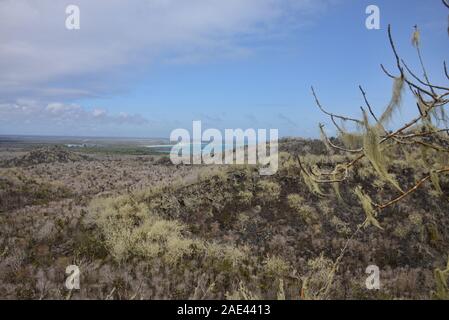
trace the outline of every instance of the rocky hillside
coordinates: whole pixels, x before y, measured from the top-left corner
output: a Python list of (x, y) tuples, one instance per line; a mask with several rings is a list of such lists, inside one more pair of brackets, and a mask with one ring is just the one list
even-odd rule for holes
[(67, 150), (62, 147), (58, 146), (47, 146), (33, 150), (26, 154), (20, 157), (11, 159), (5, 160), (3, 164), (4, 167), (24, 167), (41, 164), (47, 163), (55, 163), (57, 162), (62, 163), (82, 161), (91, 160), (88, 156), (83, 155), (73, 152)]
[(29, 205), (39, 205), (47, 204), (51, 201), (57, 200), (62, 198), (66, 198), (71, 196), (69, 189), (61, 184), (45, 182), (38, 179), (27, 177), (21, 172), (14, 170), (1, 169), (0, 174), (0, 213), (9, 211)]

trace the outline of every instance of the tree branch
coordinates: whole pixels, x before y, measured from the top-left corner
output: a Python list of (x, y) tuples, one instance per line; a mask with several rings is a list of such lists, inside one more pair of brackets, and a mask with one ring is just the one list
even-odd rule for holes
[(315, 99), (316, 104), (321, 111), (327, 115), (331, 117), (333, 117), (344, 120), (345, 121), (350, 121), (358, 123), (356, 124), (360, 124), (362, 123), (360, 120), (343, 116), (337, 115), (332, 113), (325, 110), (321, 104), (317, 96), (313, 87), (313, 85), (311, 88), (313, 95)]
[[(378, 210), (382, 210), (398, 202), (409, 195), (415, 191), (425, 182), (431, 178), (430, 174), (419, 181), (417, 184), (407, 191), (400, 196), (382, 205), (377, 205)], [(448, 172), (449, 172), (449, 167), (436, 171), (437, 174)]]

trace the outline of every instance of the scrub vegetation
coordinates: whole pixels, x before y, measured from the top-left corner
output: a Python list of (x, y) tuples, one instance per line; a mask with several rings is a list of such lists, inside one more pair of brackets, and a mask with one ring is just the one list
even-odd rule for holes
[[(0, 178), (0, 297), (27, 299), (449, 299), (449, 140), (446, 108), (449, 101), (449, 87), (430, 82), (421, 53), (419, 31), (416, 26), (412, 36), (424, 77), (417, 76), (400, 57), (389, 27), (388, 34), (397, 69), (395, 74), (381, 66), (392, 82), (392, 98), (381, 115), (375, 114), (365, 91), (359, 87), (366, 104), (360, 111), (360, 119), (329, 113), (312, 88), (318, 108), (335, 124), (337, 136), (328, 138), (327, 128), (320, 124), (322, 140), (284, 139), (280, 141), (279, 171), (273, 176), (260, 176), (256, 166), (203, 166), (173, 165), (158, 155), (89, 152), (52, 148), (2, 150), (0, 155), (3, 159)], [(394, 129), (388, 129), (407, 89), (416, 99), (416, 118)], [(70, 263), (79, 266), (81, 273), (81, 289), (69, 291), (64, 287), (65, 269)], [(365, 287), (366, 267), (372, 264), (379, 266), (381, 273), (381, 290), (369, 290)], [(442, 70), (449, 81), (449, 75), (445, 63)]]

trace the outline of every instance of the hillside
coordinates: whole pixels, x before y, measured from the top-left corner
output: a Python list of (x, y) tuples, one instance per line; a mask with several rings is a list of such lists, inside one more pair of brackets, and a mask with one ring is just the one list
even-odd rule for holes
[[(102, 170), (86, 167), (92, 162), (80, 162), (76, 170), (88, 173), (93, 184), (88, 190), (74, 190), (73, 195), (48, 204), (8, 211), (0, 217), (2, 237), (0, 243), (1, 296), (21, 298), (65, 298), (70, 293), (63, 288), (64, 267), (72, 262), (82, 269), (81, 290), (70, 294), (71, 299), (83, 298), (206, 299), (238, 298), (287, 299), (404, 299), (433, 298), (438, 287), (433, 270), (445, 267), (449, 250), (449, 200), (449, 178), (441, 176), (439, 192), (429, 183), (404, 201), (384, 211), (378, 218), (382, 230), (373, 226), (360, 228), (366, 215), (353, 189), (358, 185), (380, 198), (393, 197), (397, 191), (376, 175), (367, 162), (361, 162), (355, 167), (348, 184), (318, 186), (304, 179), (294, 153), (282, 151), (278, 173), (270, 177), (260, 177), (255, 167), (242, 166), (220, 167), (170, 166), (144, 161), (142, 157), (127, 158), (121, 162), (119, 158), (94, 160), (101, 164)], [(389, 169), (404, 186), (410, 186), (425, 172), (411, 169), (407, 163), (390, 154), (391, 164)], [(304, 164), (325, 168), (346, 157), (341, 154), (327, 155), (307, 153), (301, 158)], [(382, 291), (370, 291), (365, 288), (365, 268), (372, 263), (378, 265), (382, 272)], [(320, 141), (290, 140), (281, 150), (319, 150), (324, 147)], [(111, 184), (106, 193), (94, 185), (104, 183), (101, 176), (113, 174), (119, 173), (120, 180), (108, 179)], [(400, 148), (394, 152), (407, 152), (409, 161), (426, 161), (417, 150)], [(86, 175), (72, 176), (74, 185)], [(347, 248), (339, 263), (335, 264), (344, 247)], [(145, 181), (140, 172), (152, 172)], [(134, 169), (120, 169), (120, 163)]]
[(89, 157), (73, 152), (67, 150), (62, 147), (54, 145), (56, 146), (48, 146), (35, 149), (22, 156), (11, 159), (5, 160), (2, 166), (7, 167), (25, 167), (34, 165), (47, 163), (47, 164), (59, 162), (60, 163), (74, 162), (81, 161), (85, 161), (90, 159)]

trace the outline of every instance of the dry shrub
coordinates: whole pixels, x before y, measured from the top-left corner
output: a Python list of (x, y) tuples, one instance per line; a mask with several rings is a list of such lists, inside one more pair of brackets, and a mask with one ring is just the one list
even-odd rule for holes
[(318, 216), (317, 218), (316, 210), (312, 207), (306, 204), (304, 198), (298, 194), (291, 194), (287, 196), (287, 202), (289, 207), (293, 210), (308, 224), (312, 223), (312, 222), (317, 220)]
[(123, 262), (132, 257), (138, 257), (148, 260), (160, 258), (169, 265), (174, 265), (186, 258), (196, 253), (198, 258), (203, 255), (213, 265), (215, 261), (235, 269), (247, 256), (250, 249), (244, 247), (239, 248), (229, 245), (224, 245), (216, 243), (209, 243), (205, 241), (187, 236), (187, 227), (178, 221), (165, 219), (152, 213), (144, 203), (136, 204), (131, 196), (122, 196), (117, 198), (105, 199), (98, 199), (92, 202), (90, 219), (101, 231), (105, 245), (116, 261)]
[(280, 278), (285, 277), (290, 272), (291, 268), (288, 262), (283, 259), (283, 258), (276, 256), (270, 256), (265, 259), (263, 263), (264, 267), (264, 270), (267, 275), (271, 277)]
[(304, 299), (318, 300), (326, 298), (328, 287), (332, 282), (335, 272), (334, 265), (333, 261), (324, 257), (324, 255), (320, 255), (320, 256), (314, 259), (308, 260), (307, 265), (307, 271), (303, 278), (302, 295)]
[(256, 193), (258, 200), (264, 203), (274, 202), (278, 200), (280, 195), (281, 189), (280, 185), (278, 183), (271, 181), (266, 180), (262, 180), (257, 183), (257, 191)]

